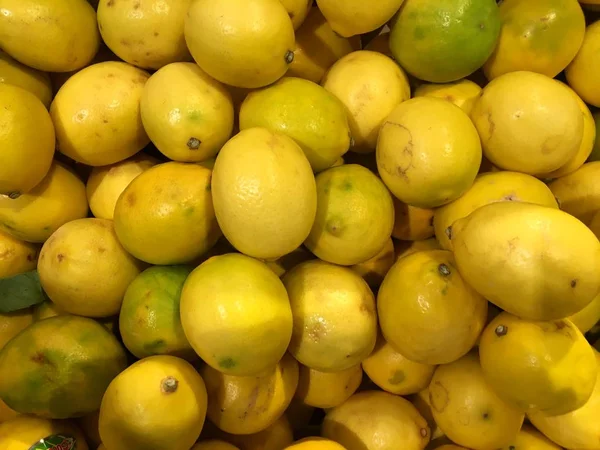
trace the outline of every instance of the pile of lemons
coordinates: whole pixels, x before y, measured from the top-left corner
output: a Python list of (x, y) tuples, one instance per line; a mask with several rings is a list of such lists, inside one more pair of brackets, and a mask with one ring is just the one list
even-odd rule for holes
[(600, 0), (377, 0), (0, 0), (0, 450), (600, 450), (600, 137)]

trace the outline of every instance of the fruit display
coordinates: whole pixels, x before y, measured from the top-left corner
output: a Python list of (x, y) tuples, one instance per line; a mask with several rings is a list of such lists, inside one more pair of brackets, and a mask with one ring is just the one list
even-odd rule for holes
[(600, 450), (600, 0), (0, 0), (0, 450)]

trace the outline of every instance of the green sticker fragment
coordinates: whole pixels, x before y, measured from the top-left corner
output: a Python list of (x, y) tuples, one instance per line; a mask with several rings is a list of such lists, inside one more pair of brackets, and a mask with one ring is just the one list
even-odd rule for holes
[(75, 437), (66, 435), (59, 434), (57, 435), (52, 435), (42, 439), (31, 446), (28, 450), (77, 450), (77, 443)]

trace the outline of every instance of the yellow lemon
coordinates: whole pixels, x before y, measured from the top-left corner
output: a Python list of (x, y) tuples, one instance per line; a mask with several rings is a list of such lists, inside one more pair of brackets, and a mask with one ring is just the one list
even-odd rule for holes
[(564, 85), (544, 75), (526, 71), (509, 72), (496, 78), (484, 88), (471, 113), (471, 117), (480, 135), (485, 156), (498, 168), (536, 175), (546, 174), (559, 168), (569, 161), (577, 152), (580, 146), (583, 134), (583, 117), (577, 100)]
[(30, 191), (43, 180), (49, 171), (54, 153), (54, 143), (55, 131), (49, 115), (41, 101), (32, 93), (20, 87), (5, 83), (0, 83), (0, 102), (4, 105), (0, 112), (0, 122), (2, 126), (0, 133), (0, 153), (3, 162), (0, 168), (0, 194), (16, 198), (20, 195)]
[(42, 243), (61, 226), (70, 221), (86, 217), (88, 213), (88, 206), (84, 184), (74, 172), (66, 166), (58, 162), (54, 162), (45, 178), (33, 190), (15, 199), (0, 195), (0, 229), (18, 239), (29, 242)]
[(370, 379), (382, 389), (393, 394), (400, 395), (404, 395), (415, 394), (427, 388), (435, 370), (435, 366), (427, 364), (423, 364), (409, 360), (399, 353), (380, 335), (377, 342), (375, 349), (362, 363), (362, 368)]
[(114, 213), (115, 230), (120, 241), (127, 251), (137, 258), (152, 264), (178, 264), (190, 262), (204, 254), (213, 246), (221, 235), (214, 212), (211, 193), (211, 170), (199, 165), (174, 162), (170, 162), (154, 166), (136, 177), (125, 189), (117, 201)]
[(397, 239), (409, 241), (416, 241), (430, 239), (434, 234), (434, 210), (429, 208), (421, 208), (408, 205), (394, 197), (394, 203), (395, 217), (394, 228), (392, 232), (392, 236)]
[(600, 21), (595, 21), (586, 28), (585, 35), (582, 46), (573, 60), (566, 70), (566, 77), (569, 84), (585, 102), (600, 108), (600, 85), (595, 75), (600, 69), (600, 63), (596, 55), (600, 50)]
[(239, 119), (241, 130), (257, 127), (263, 127), (275, 132), (280, 132), (293, 139), (302, 149), (315, 172), (319, 172), (332, 166), (338, 158), (347, 152), (350, 146), (350, 127), (343, 103), (331, 93), (315, 83), (300, 78), (284, 77), (273, 85), (253, 92), (248, 95), (241, 106)]
[(568, 317), (571, 322), (584, 334), (591, 330), (600, 320), (600, 294), (598, 294), (591, 303), (589, 303), (586, 307), (574, 314)]
[(91, 211), (96, 218), (113, 219), (115, 207), (118, 199), (121, 194), (134, 178), (146, 170), (158, 163), (156, 159), (143, 153), (139, 154), (120, 162), (106, 166), (94, 167), (91, 171), (86, 183), (86, 194)]
[(224, 441), (212, 439), (206, 441), (202, 441), (194, 445), (190, 450), (239, 450), (239, 448), (235, 446)]
[(131, 64), (148, 69), (158, 69), (163, 66), (175, 62), (192, 60), (186, 45), (183, 30), (185, 17), (192, 0), (178, 0), (166, 2), (155, 0), (140, 2), (135, 2), (108, 0), (100, 0), (97, 7), (98, 26), (104, 42), (119, 58)]
[(333, 31), (329, 23), (318, 8), (312, 8), (301, 27), (295, 33), (295, 44), (294, 57), (287, 72), (287, 76), (303, 78), (314, 82), (319, 83), (326, 72), (337, 60), (351, 52), (360, 48), (360, 38), (344, 38)]
[(432, 250), (438, 250), (442, 249), (438, 241), (434, 238), (424, 240), (420, 241), (394, 241), (394, 245), (396, 256), (396, 261), (413, 253), (421, 251)]
[(600, 210), (598, 210), (592, 217), (588, 226), (593, 233), (600, 239)]
[(103, 444), (112, 450), (130, 450), (135, 447), (150, 450), (168, 449), (173, 450), (189, 450), (199, 437), (204, 423), (207, 407), (207, 392), (204, 381), (191, 364), (181, 359), (171, 356), (162, 355), (149, 357), (134, 363), (118, 375), (109, 385), (104, 395), (100, 409), (99, 430)]
[(600, 187), (595, 181), (598, 174), (600, 174), (600, 161), (594, 161), (585, 164), (575, 171), (551, 182), (548, 186), (556, 197), (562, 210), (589, 225), (594, 215), (600, 208)]
[(312, 8), (313, 4), (313, 0), (279, 0), (283, 5), (288, 13), (293, 25), (294, 29), (297, 30), (303, 23)]
[(317, 260), (300, 264), (285, 275), (283, 282), (288, 292), (293, 316), (293, 330), (289, 351), (301, 364), (320, 371), (331, 372), (346, 370), (358, 364), (371, 353), (375, 345), (377, 334), (377, 321), (374, 296), (367, 284), (361, 277), (350, 269)]
[(429, 389), (429, 399), (434, 420), (445, 434), (455, 443), (470, 448), (497, 448), (508, 444), (513, 441), (520, 429), (524, 419), (523, 412), (499, 398), (486, 381), (476, 353), (471, 352), (454, 362), (439, 366), (434, 374)]
[(21, 63), (14, 59), (8, 54), (0, 49), (0, 83), (4, 83), (20, 87), (32, 93), (48, 108), (51, 102), (53, 94), (51, 82), (49, 75), (45, 72), (40, 71), (31, 68)]
[(245, 376), (253, 375), (271, 368), (282, 358), (289, 344), (292, 331), (292, 316), (288, 295), (280, 279), (263, 263), (244, 255), (233, 253), (210, 258), (194, 270), (186, 280), (180, 300), (181, 319), (184, 331), (194, 350), (212, 367), (230, 375)]
[(293, 59), (294, 41), (294, 31), (293, 24), (285, 8), (279, 0), (228, 0), (216, 2), (209, 0), (197, 0), (192, 3), (187, 13), (184, 30), (187, 45), (194, 59), (202, 69), (215, 79), (233, 86), (245, 88), (255, 88), (265, 86), (272, 83), (284, 75)]
[(33, 320), (31, 308), (8, 313), (0, 314), (0, 350), (14, 337), (30, 325), (32, 324)]
[(586, 226), (569, 214), (554, 208), (522, 202), (498, 202), (482, 206), (466, 217), (456, 221), (447, 231), (458, 268), (466, 282), (491, 302), (512, 314), (537, 320), (552, 320), (566, 317), (579, 311), (588, 305), (600, 291), (600, 280), (597, 275), (600, 270), (600, 242)]
[(345, 448), (336, 442), (328, 439), (316, 437), (307, 437), (296, 442), (290, 446), (287, 447), (283, 450), (346, 450)]
[(0, 231), (0, 279), (16, 275), (36, 269), (39, 250), (39, 246), (31, 243), (25, 242), (15, 238), (7, 233)]
[(443, 364), (451, 362), (466, 354), (474, 345), (486, 322), (487, 314), (487, 301), (469, 286), (458, 270), (452, 253), (444, 249), (418, 252), (400, 259), (388, 272), (378, 292), (377, 305), (381, 329), (386, 341), (405, 357), (412, 361), (424, 364)]
[(290, 403), (298, 385), (298, 363), (287, 353), (278, 364), (274, 367), (254, 376), (243, 376), (227, 375), (214, 369), (207, 365), (202, 369), (201, 373), (206, 383), (209, 401), (208, 405), (207, 416), (217, 427), (226, 432), (234, 434), (250, 434), (259, 432), (267, 428), (281, 416)]
[(581, 407), (588, 401), (594, 388), (598, 369), (595, 352), (575, 325), (567, 319), (553, 321), (539, 321), (524, 319), (502, 312), (487, 326), (482, 335), (479, 347), (481, 366), (486, 380), (502, 398), (524, 411), (538, 411), (548, 415), (556, 415), (565, 414)]
[(364, 280), (368, 283), (371, 288), (375, 289), (379, 287), (387, 273), (394, 263), (396, 258), (393, 240), (390, 237), (379, 253), (367, 261), (350, 266), (351, 269), (363, 277)]
[(524, 424), (515, 438), (511, 441), (510, 445), (505, 446), (498, 450), (561, 450), (563, 449), (554, 443), (530, 425)]
[(14, 58), (32, 68), (50, 72), (66, 72), (84, 67), (91, 61), (99, 47), (100, 40), (95, 11), (86, 0), (2, 0), (0, 4), (0, 47)]
[[(532, 412), (528, 414), (528, 418), (534, 426), (555, 443), (563, 447), (570, 449), (593, 450), (598, 448), (600, 432), (600, 423), (598, 420), (600, 413), (600, 371), (597, 376), (595, 387), (590, 398), (584, 405), (577, 409), (564, 415), (550, 416), (537, 412)], [(600, 364), (600, 352), (595, 354), (598, 363)]]
[(301, 365), (300, 369), (298, 387), (295, 394), (296, 398), (306, 405), (313, 406), (318, 408), (327, 409), (340, 405), (353, 395), (359, 387), (362, 381), (363, 372), (360, 363), (345, 370), (333, 372), (325, 372), (317, 370)]
[(426, 421), (431, 431), (431, 441), (429, 446), (433, 446), (435, 449), (435, 444), (436, 444), (447, 439), (443, 432), (437, 425), (434, 419), (430, 400), (429, 389), (426, 388), (413, 395), (408, 396), (407, 399), (411, 402)]
[(516, 201), (533, 203), (553, 208), (558, 208), (557, 201), (548, 186), (533, 176), (516, 172), (502, 171), (498, 172), (487, 172), (478, 175), (469, 190), (462, 196), (456, 200), (435, 210), (433, 214), (433, 223), (436, 237), (442, 247), (449, 250), (451, 246), (446, 230), (457, 220), (467, 216), (478, 208), (487, 204), (504, 201)]
[[(29, 450), (33, 446), (37, 446), (42, 439), (47, 440), (47, 444), (52, 446), (61, 444), (69, 448), (68, 446), (75, 445), (76, 450), (86, 450), (90, 449), (81, 430), (72, 422), (64, 420), (53, 420), (45, 419), (33, 416), (21, 415), (0, 424), (0, 445), (3, 450)], [(71, 438), (72, 442), (67, 439)]]
[(423, 208), (437, 207), (450, 202), (461, 196), (471, 186), (480, 166), (482, 153), (480, 140), (476, 130), (468, 115), (455, 105), (442, 99), (430, 97), (418, 97), (404, 102), (397, 106), (384, 122), (379, 135), (376, 152), (377, 164), (380, 176), (393, 195), (405, 203)]
[(401, 397), (384, 392), (376, 391), (364, 391), (356, 394), (343, 404), (329, 411), (324, 419), (322, 427), (322, 436), (337, 442), (348, 449), (389, 450), (400, 448), (404, 450), (423, 450), (426, 446), (430, 439), (430, 431), (426, 421), (409, 401)]
[(92, 317), (108, 317), (118, 313), (126, 290), (131, 281), (140, 273), (142, 265), (124, 250), (117, 238), (112, 222), (104, 219), (86, 218), (72, 221), (62, 226), (46, 241), (40, 253), (38, 268), (41, 283), (49, 298), (62, 310), (74, 314)]
[(366, 3), (359, 0), (339, 1), (341, 0), (317, 0), (317, 5), (327, 19), (334, 31), (344, 37), (348, 37), (360, 34), (364, 34), (374, 30), (386, 24), (399, 9), (404, 0), (382, 0), (374, 4)]
[(108, 61), (89, 66), (70, 77), (56, 95), (50, 108), (50, 112), (56, 131), (57, 148), (62, 153), (78, 162), (92, 166), (101, 166), (115, 163), (132, 156), (148, 144), (149, 140), (143, 128), (140, 111), (140, 100), (144, 86), (149, 76), (147, 72), (122, 62)]
[(223, 439), (237, 446), (242, 450), (280, 450), (293, 442), (293, 431), (285, 414), (279, 417), (274, 423), (264, 430), (256, 433), (245, 435), (235, 435), (223, 432), (219, 433)]
[(361, 50), (349, 54), (343, 57), (332, 66), (321, 81), (322, 86), (342, 101), (348, 113), (351, 134), (353, 141), (352, 150), (358, 152), (371, 152), (375, 150), (380, 129), (385, 120), (397, 105), (410, 98), (410, 88), (408, 80), (404, 72), (391, 58), (376, 52)]
[(144, 88), (140, 103), (142, 122), (148, 135), (159, 151), (172, 160), (186, 162), (203, 161), (214, 157), (231, 135), (234, 122), (234, 110), (231, 96), (224, 86), (206, 74), (196, 64), (183, 62), (166, 65), (151, 76)]
[(381, 180), (369, 170), (357, 164), (344, 164), (322, 172), (316, 176), (317, 194), (317, 206), (316, 217), (310, 233), (304, 243), (307, 248), (322, 260), (341, 265), (353, 265), (367, 261), (379, 253), (391, 236), (394, 223), (394, 209), (392, 197)]
[(432, 84), (426, 83), (419, 86), (415, 91), (413, 97), (419, 97), (424, 96), (440, 98), (449, 101), (462, 109), (466, 114), (470, 114), (477, 99), (481, 93), (482, 89), (479, 85), (472, 81), (467, 79), (462, 79), (455, 82), (439, 84), (438, 83)]
[(212, 195), (217, 220), (226, 238), (241, 252), (260, 259), (276, 259), (298, 248), (307, 237), (314, 222), (317, 205), (317, 195), (314, 177), (309, 163), (300, 147), (290, 137), (262, 128), (251, 128), (242, 131), (227, 142), (217, 156), (212, 176)]

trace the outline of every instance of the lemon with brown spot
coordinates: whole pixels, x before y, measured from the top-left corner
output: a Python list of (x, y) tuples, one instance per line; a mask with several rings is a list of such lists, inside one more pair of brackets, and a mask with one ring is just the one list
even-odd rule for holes
[(213, 158), (229, 138), (232, 132), (234, 123), (234, 107), (231, 95), (223, 85), (208, 75), (195, 63), (180, 62), (166, 65), (153, 74), (145, 85), (140, 104), (142, 121), (147, 134), (159, 151), (172, 160), (184, 162), (198, 162)]
[(364, 34), (374, 30), (386, 24), (399, 9), (404, 0), (383, 0), (373, 5), (357, 0), (352, 0), (343, 2), (339, 0), (317, 0), (317, 5), (330, 24), (335, 32), (344, 37), (348, 37), (360, 34)]
[(239, 448), (233, 445), (221, 440), (213, 439), (199, 442), (193, 446), (190, 450), (239, 450)]
[[(424, 208), (434, 208), (450, 202), (461, 196), (472, 184), (479, 169), (482, 156), (481, 143), (476, 129), (466, 113), (454, 104), (438, 98), (428, 97), (417, 97), (402, 103), (387, 117), (381, 129), (377, 144), (376, 155), (378, 171), (383, 181), (395, 197), (409, 205)], [(434, 126), (432, 117), (436, 117)]]
[(175, 162), (168, 162), (156, 165), (137, 176), (125, 189), (117, 201), (114, 212), (114, 224), (116, 233), (121, 243), (127, 251), (140, 260), (153, 264), (167, 265), (188, 263), (205, 254), (217, 241), (221, 234), (214, 211), (211, 189), (212, 171), (200, 165)]
[(470, 114), (477, 99), (480, 94), (482, 89), (479, 85), (472, 81), (467, 79), (462, 79), (458, 81), (449, 83), (426, 83), (422, 84), (415, 89), (413, 96), (416, 97), (426, 96), (440, 98), (449, 101), (462, 109), (466, 114)]
[(583, 134), (583, 117), (577, 100), (564, 85), (544, 75), (526, 71), (509, 72), (496, 78), (484, 88), (471, 113), (471, 117), (480, 135), (484, 153), (491, 163), (501, 169), (526, 173), (533, 175), (542, 175), (558, 169), (568, 162), (579, 150)]
[[(153, 450), (168, 448), (174, 450), (189, 450), (199, 438), (205, 420), (207, 407), (207, 391), (203, 379), (189, 363), (173, 356), (160, 355), (146, 358), (131, 365), (117, 376), (106, 389), (100, 409), (99, 430), (104, 445), (111, 450), (129, 450), (133, 448), (142, 448)], [(168, 411), (168, 421), (164, 416)]]
[(20, 310), (8, 313), (4, 313), (0, 314), (0, 350), (14, 337), (34, 322), (33, 321), (32, 310), (28, 308), (26, 309)]
[(349, 266), (365, 262), (378, 254), (390, 238), (394, 223), (394, 209), (392, 197), (382, 181), (368, 169), (357, 164), (344, 164), (322, 172), (316, 176), (317, 194), (317, 206), (316, 217), (310, 233), (303, 244), (320, 259), (336, 264)]
[(397, 105), (410, 98), (410, 88), (408, 79), (402, 69), (390, 58), (380, 53), (364, 50), (360, 50), (349, 54), (341, 58), (328, 70), (321, 83), (324, 88), (335, 95), (344, 105), (348, 113), (351, 135), (353, 140), (352, 151), (366, 153), (375, 151), (378, 136), (382, 125), (387, 117)]
[(287, 447), (283, 450), (346, 450), (345, 448), (336, 442), (328, 439), (317, 437), (307, 437), (296, 442), (290, 446)]
[(554, 195), (547, 185), (533, 176), (517, 172), (505, 171), (487, 172), (478, 175), (470, 189), (462, 196), (454, 201), (437, 209), (433, 213), (433, 223), (436, 237), (442, 247), (446, 249), (451, 249), (450, 239), (446, 233), (448, 228), (457, 220), (467, 216), (478, 208), (487, 204), (503, 201), (519, 201), (537, 204), (557, 209), (558, 205)]
[(293, 330), (289, 351), (301, 364), (320, 371), (331, 372), (346, 370), (358, 364), (371, 353), (375, 345), (377, 334), (377, 322), (375, 300), (373, 294), (365, 281), (351, 269), (316, 260), (300, 264), (285, 275), (283, 282), (288, 292), (293, 316)]
[(105, 219), (85, 218), (72, 221), (62, 226), (46, 241), (40, 253), (38, 268), (41, 284), (50, 299), (62, 310), (68, 313), (91, 317), (108, 317), (119, 313), (125, 292), (129, 284), (142, 271), (142, 264), (125, 251), (118, 240), (112, 222)]
[(411, 206), (394, 197), (393, 199), (394, 203), (395, 217), (394, 228), (392, 232), (392, 237), (402, 240), (411, 241), (417, 241), (429, 239), (434, 235), (434, 209)]
[(241, 254), (231, 253), (210, 258), (195, 269), (186, 280), (182, 293), (180, 303), (181, 320), (185, 334), (193, 348), (204, 361), (215, 369), (231, 375), (248, 376), (260, 373), (273, 367), (283, 357), (289, 344), (292, 331), (292, 315), (287, 292), (282, 282), (272, 270), (262, 262)]
[[(28, 450), (33, 446), (37, 446), (42, 439), (47, 440), (46, 445), (52, 446), (61, 444), (65, 446), (74, 445), (77, 450), (84, 450), (93, 449), (86, 441), (82, 432), (74, 423), (64, 420), (52, 420), (31, 416), (20, 415), (0, 424), (0, 444), (4, 450)], [(65, 438), (72, 438), (72, 442), (63, 439)]]
[(548, 185), (553, 194), (556, 196), (562, 210), (589, 225), (597, 211), (600, 210), (600, 188), (595, 181), (598, 174), (600, 174), (600, 161), (594, 161), (583, 164), (578, 170), (553, 181)]
[(363, 372), (360, 363), (345, 370), (333, 372), (324, 372), (301, 365), (300, 369), (298, 387), (295, 394), (295, 398), (301, 401), (303, 404), (324, 409), (332, 408), (341, 404), (353, 395), (359, 387), (362, 381)]
[(131, 157), (150, 142), (143, 127), (140, 111), (140, 99), (149, 74), (144, 71), (123, 62), (108, 61), (91, 65), (71, 76), (64, 84), (56, 95), (50, 108), (50, 112), (56, 131), (57, 146), (60, 152), (78, 162), (92, 166), (102, 166), (112, 164)]
[(565, 71), (567, 80), (569, 84), (586, 103), (596, 107), (600, 107), (600, 84), (597, 79), (593, 74), (600, 70), (600, 64), (596, 55), (600, 49), (600, 21), (595, 21), (586, 27), (583, 43), (577, 54)]
[(487, 313), (487, 301), (469, 285), (458, 270), (457, 265), (451, 252), (443, 250), (417, 252), (398, 260), (385, 277), (377, 295), (377, 305), (382, 333), (386, 341), (407, 359), (418, 363), (432, 365), (450, 363), (467, 353), (475, 344), (486, 323)]
[(552, 321), (539, 321), (523, 319), (502, 311), (487, 327), (482, 334), (479, 348), (480, 360), (484, 376), (492, 388), (504, 399), (524, 411), (537, 411), (549, 416), (565, 414), (581, 407), (589, 400), (594, 388), (598, 369), (595, 352), (575, 325), (567, 319)]
[(21, 63), (14, 59), (6, 52), (0, 50), (0, 83), (4, 83), (20, 87), (32, 93), (48, 108), (50, 105), (53, 95), (50, 77), (47, 73), (33, 69)]
[(349, 267), (364, 278), (370, 287), (374, 289), (378, 288), (382, 282), (385, 276), (394, 263), (396, 259), (393, 239), (392, 241), (391, 237), (377, 255), (366, 261)]
[(529, 424), (523, 424), (521, 429), (510, 445), (505, 446), (498, 450), (561, 450), (563, 449), (550, 440)]
[(10, 277), (36, 269), (39, 250), (39, 246), (35, 244), (29, 243), (15, 238), (7, 233), (0, 231), (0, 279)]

